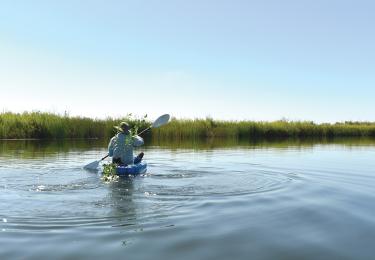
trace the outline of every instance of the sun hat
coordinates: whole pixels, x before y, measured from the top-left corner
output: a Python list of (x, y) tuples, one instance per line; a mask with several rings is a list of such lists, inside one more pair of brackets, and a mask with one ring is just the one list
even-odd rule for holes
[(125, 130), (129, 130), (130, 128), (129, 124), (126, 122), (121, 122), (119, 126), (114, 126), (114, 128), (118, 130), (120, 132), (124, 132)]

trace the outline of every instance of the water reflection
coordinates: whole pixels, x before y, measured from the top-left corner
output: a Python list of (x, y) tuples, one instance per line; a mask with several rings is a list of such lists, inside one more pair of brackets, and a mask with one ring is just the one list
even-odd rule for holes
[(29, 159), (53, 156), (57, 154), (61, 154), (71, 152), (80, 152), (89, 150), (91, 151), (100, 150), (107, 145), (105, 145), (105, 140), (88, 139), (86, 140), (72, 140), (66, 139), (68, 140), (0, 140), (0, 156), (5, 157), (12, 158)]
[(117, 182), (112, 182), (108, 183), (109, 188), (109, 192), (108, 196), (109, 200), (109, 206), (110, 204), (112, 209), (109, 215), (114, 217), (119, 224), (114, 225), (115, 227), (136, 225), (137, 216), (137, 208), (136, 204), (133, 199), (134, 187), (133, 178), (127, 177), (120, 177)]
[[(324, 139), (320, 138), (290, 139), (250, 139), (212, 138), (210, 139), (192, 139), (170, 140), (160, 139), (146, 140), (145, 147), (155, 147), (174, 150), (184, 149), (205, 150), (223, 149), (230, 148), (253, 149), (261, 149), (265, 148), (282, 149), (290, 147), (294, 149), (309, 149), (319, 145), (339, 145), (348, 147), (375, 146), (375, 138), (344, 138)], [(60, 155), (66, 153), (74, 153), (79, 154), (86, 151), (98, 154), (98, 158), (105, 155), (108, 140), (97, 139), (87, 140), (0, 140), (0, 156), (6, 158), (32, 159)]]
[[(375, 236), (373, 216), (374, 208), (374, 140), (353, 138), (329, 140), (231, 140), (225, 139), (170, 141), (149, 141), (146, 146), (146, 158), (149, 164), (149, 172), (146, 177), (122, 178), (117, 182), (108, 183), (102, 182), (100, 172), (88, 172), (81, 168), (87, 160), (96, 160), (106, 153), (106, 140), (28, 141), (0, 141), (0, 223), (1, 259), (22, 259), (26, 255), (31, 259), (42, 259), (51, 254), (57, 255), (63, 259), (120, 259), (126, 253), (129, 258), (146, 259), (151, 254), (157, 259), (226, 259), (234, 256), (238, 259), (249, 259), (249, 255), (257, 259), (287, 258), (292, 259), (315, 259), (327, 254), (333, 259), (370, 259), (374, 252), (370, 244)], [(365, 239), (353, 241), (353, 236)]]
[(334, 144), (338, 145), (359, 147), (357, 146), (371, 146), (375, 145), (375, 138), (361, 138), (350, 138), (287, 138), (279, 139), (275, 138), (271, 139), (247, 139), (225, 138), (192, 139), (181, 139), (177, 140), (163, 139), (158, 139), (150, 140), (147, 144), (151, 146), (156, 146), (161, 148), (176, 149), (174, 150), (183, 149), (188, 149), (205, 150), (227, 148), (257, 148), (285, 148), (289, 147), (298, 148), (311, 148), (317, 145), (330, 145)]

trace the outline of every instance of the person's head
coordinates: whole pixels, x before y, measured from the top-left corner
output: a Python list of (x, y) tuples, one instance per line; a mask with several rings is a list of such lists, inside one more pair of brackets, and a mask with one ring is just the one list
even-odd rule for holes
[(117, 132), (129, 133), (130, 128), (129, 124), (125, 122), (121, 122), (119, 126), (115, 126), (115, 128), (119, 131)]

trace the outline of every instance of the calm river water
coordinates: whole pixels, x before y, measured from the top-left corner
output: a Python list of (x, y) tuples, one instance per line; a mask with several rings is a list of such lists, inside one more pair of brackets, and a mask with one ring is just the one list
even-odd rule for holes
[(147, 175), (131, 178), (121, 178), (119, 182), (106, 183), (101, 180), (99, 172), (88, 172), (81, 168), (84, 164), (102, 157), (106, 153), (104, 141), (80, 141), (52, 142), (30, 141), (0, 141), (0, 259), (347, 259), (375, 259), (375, 140), (348, 140), (325, 141), (239, 142), (235, 140), (175, 143), (153, 143), (142, 148), (149, 165)]

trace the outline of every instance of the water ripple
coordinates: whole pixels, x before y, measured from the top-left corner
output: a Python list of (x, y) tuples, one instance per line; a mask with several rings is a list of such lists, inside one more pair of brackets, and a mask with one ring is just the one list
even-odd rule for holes
[(150, 149), (145, 153), (150, 166), (147, 174), (133, 178), (121, 178), (118, 182), (106, 183), (101, 180), (100, 172), (88, 172), (82, 169), (83, 162), (98, 159), (105, 149), (67, 152), (52, 151), (50, 156), (27, 153), (15, 158), (2, 155), (0, 162), (0, 229), (1, 259), (22, 259), (26, 255), (32, 259), (40, 259), (52, 253), (64, 259), (121, 258), (125, 254), (131, 258), (152, 253), (162, 259), (203, 259), (228, 258), (240, 252), (240, 259), (248, 259), (250, 255), (256, 258), (271, 259), (279, 257), (296, 259), (305, 258), (315, 259), (322, 255), (335, 259), (370, 259), (373, 254), (371, 244), (375, 235), (373, 231), (374, 169), (373, 151), (319, 147), (308, 149), (248, 149), (189, 151)]
[(181, 197), (192, 196), (197, 196), (208, 197), (212, 195), (231, 196), (237, 196), (255, 193), (259, 193), (277, 190), (284, 187), (296, 178), (296, 174), (280, 170), (274, 170), (254, 168), (242, 170), (233, 170), (229, 171), (224, 169), (204, 170), (197, 169), (193, 170), (183, 170), (173, 169), (148, 176), (155, 180), (154, 183), (162, 183), (147, 186), (149, 192), (154, 193), (160, 196), (177, 196)]

